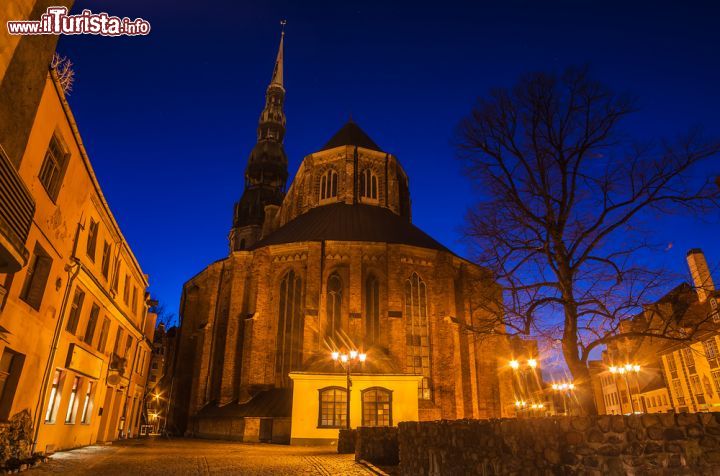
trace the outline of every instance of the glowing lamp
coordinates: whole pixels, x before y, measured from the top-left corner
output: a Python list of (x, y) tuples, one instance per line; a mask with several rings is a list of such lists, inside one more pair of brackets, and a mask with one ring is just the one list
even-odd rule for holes
[(341, 357), (340, 358), (341, 362), (346, 363), (348, 362), (348, 356), (347, 354), (343, 354), (339, 356)]
[(528, 362), (528, 366), (534, 369), (535, 368), (537, 367), (537, 361), (534, 359), (529, 359)]
[(512, 368), (516, 370), (519, 368), (519, 362), (515, 360), (511, 360), (509, 364), (511, 368)]
[(355, 350), (351, 350), (349, 354), (351, 359), (356, 359), (358, 354), (359, 353)]
[(336, 361), (339, 359), (339, 352), (335, 351), (331, 353), (331, 358)]
[(361, 362), (365, 362), (367, 357), (365, 353), (360, 353), (358, 356), (359, 361)]

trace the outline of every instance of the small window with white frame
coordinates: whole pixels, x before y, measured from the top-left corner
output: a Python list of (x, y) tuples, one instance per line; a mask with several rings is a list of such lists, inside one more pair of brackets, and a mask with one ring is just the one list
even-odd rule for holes
[(331, 168), (322, 175), (320, 179), (320, 192), (319, 198), (321, 202), (328, 201), (336, 199), (338, 192), (338, 174), (335, 170)]

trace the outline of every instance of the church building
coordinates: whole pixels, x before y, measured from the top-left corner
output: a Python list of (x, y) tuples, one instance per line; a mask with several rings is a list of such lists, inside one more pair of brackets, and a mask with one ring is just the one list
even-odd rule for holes
[[(292, 427), (301, 415), (293, 415), (293, 408), (311, 408), (311, 427), (336, 430), (348, 424), (345, 370), (331, 353), (361, 352), (368, 358), (353, 368), (353, 382), (368, 382), (360, 394), (351, 393), (352, 425), (396, 425), (401, 418), (425, 420), (512, 416), (513, 412), (512, 375), (507, 370), (510, 348), (505, 336), (479, 338), (467, 330), (494, 320), (488, 305), (501, 291), (487, 270), (459, 257), (413, 224), (409, 179), (398, 158), (381, 148), (354, 121), (346, 122), (320, 149), (305, 156), (288, 188), (288, 160), (283, 144), (287, 124), (284, 112), (283, 35), (257, 130), (257, 142), (248, 158), (243, 194), (235, 206), (228, 256), (208, 266), (184, 285), (170, 427), (181, 434), (255, 441), (280, 441), (309, 442), (314, 436), (296, 434)], [(308, 382), (319, 382), (311, 391)]]

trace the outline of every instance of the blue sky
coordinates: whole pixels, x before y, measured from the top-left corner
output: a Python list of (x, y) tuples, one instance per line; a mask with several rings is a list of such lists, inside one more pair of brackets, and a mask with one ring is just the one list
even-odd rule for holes
[[(176, 313), (183, 283), (210, 263), (225, 256), (233, 206), (242, 194), (244, 166), (255, 140), (255, 131), (279, 40), (279, 19), (286, 18), (285, 68), (287, 131), (285, 143), (292, 178), (302, 157), (318, 149), (351, 116), (382, 147), (398, 157), (410, 176), (414, 223), (459, 254), (465, 254), (460, 231), (466, 210), (478, 197), (461, 173), (452, 143), (455, 125), (491, 87), (512, 85), (523, 72), (560, 71), (569, 65), (589, 65), (594, 76), (616, 89), (637, 95), (640, 109), (625, 125), (639, 140), (673, 138), (698, 125), (711, 135), (720, 136), (720, 67), (716, 29), (719, 7), (709, 2), (543, 2), (529, 1), (441, 3), (376, 1), (312, 2), (203, 2), (118, 0), (99, 2), (78, 0), (73, 8), (148, 19), (153, 27), (148, 37), (110, 38), (82, 36), (62, 37), (57, 50), (75, 63), (76, 83), (69, 100), (100, 183), (128, 241), (150, 279), (152, 294)], [(703, 247), (719, 282), (718, 214), (700, 219), (678, 216), (652, 224), (658, 241), (671, 245), (656, 258), (679, 273), (685, 273), (685, 252), (692, 247)], [(720, 158), (697, 171), (701, 175), (720, 175)]]

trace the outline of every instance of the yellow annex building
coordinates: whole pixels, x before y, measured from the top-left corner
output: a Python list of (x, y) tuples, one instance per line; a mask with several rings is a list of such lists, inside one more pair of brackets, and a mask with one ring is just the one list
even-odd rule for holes
[[(31, 440), (33, 450), (43, 452), (135, 436), (140, 423), (156, 315), (148, 312), (147, 279), (122, 234), (100, 188), (58, 78), (47, 69), (56, 39), (24, 37), (7, 42), (12, 48), (0, 55), (1, 104), (0, 119), (0, 296), (0, 437), (7, 443), (9, 424), (30, 426)], [(26, 1), (3, 4), (3, 17), (23, 18), (47, 6), (42, 2)]]
[[(249, 440), (300, 441), (332, 439), (343, 424), (344, 386), (335, 384), (346, 379), (339, 363), (331, 361), (331, 352), (357, 350), (366, 353), (367, 360), (358, 371), (351, 397), (353, 427), (365, 422), (388, 426), (404, 419), (417, 420), (500, 417), (513, 415), (512, 375), (506, 366), (511, 354), (507, 338), (493, 335), (480, 341), (465, 330), (494, 316), (487, 305), (499, 290), (487, 271), (451, 252), (412, 223), (409, 179), (398, 158), (382, 149), (353, 121), (346, 123), (321, 149), (305, 157), (287, 190), (288, 160), (283, 147), (285, 129), (282, 41), (258, 127), (256, 144), (247, 162), (244, 193), (235, 208), (230, 254), (204, 269), (186, 283), (183, 290), (171, 428), (181, 434)], [(386, 406), (393, 409), (393, 419), (378, 418)], [(376, 390), (362, 393), (365, 380)], [(323, 424), (319, 414), (334, 416)]]

